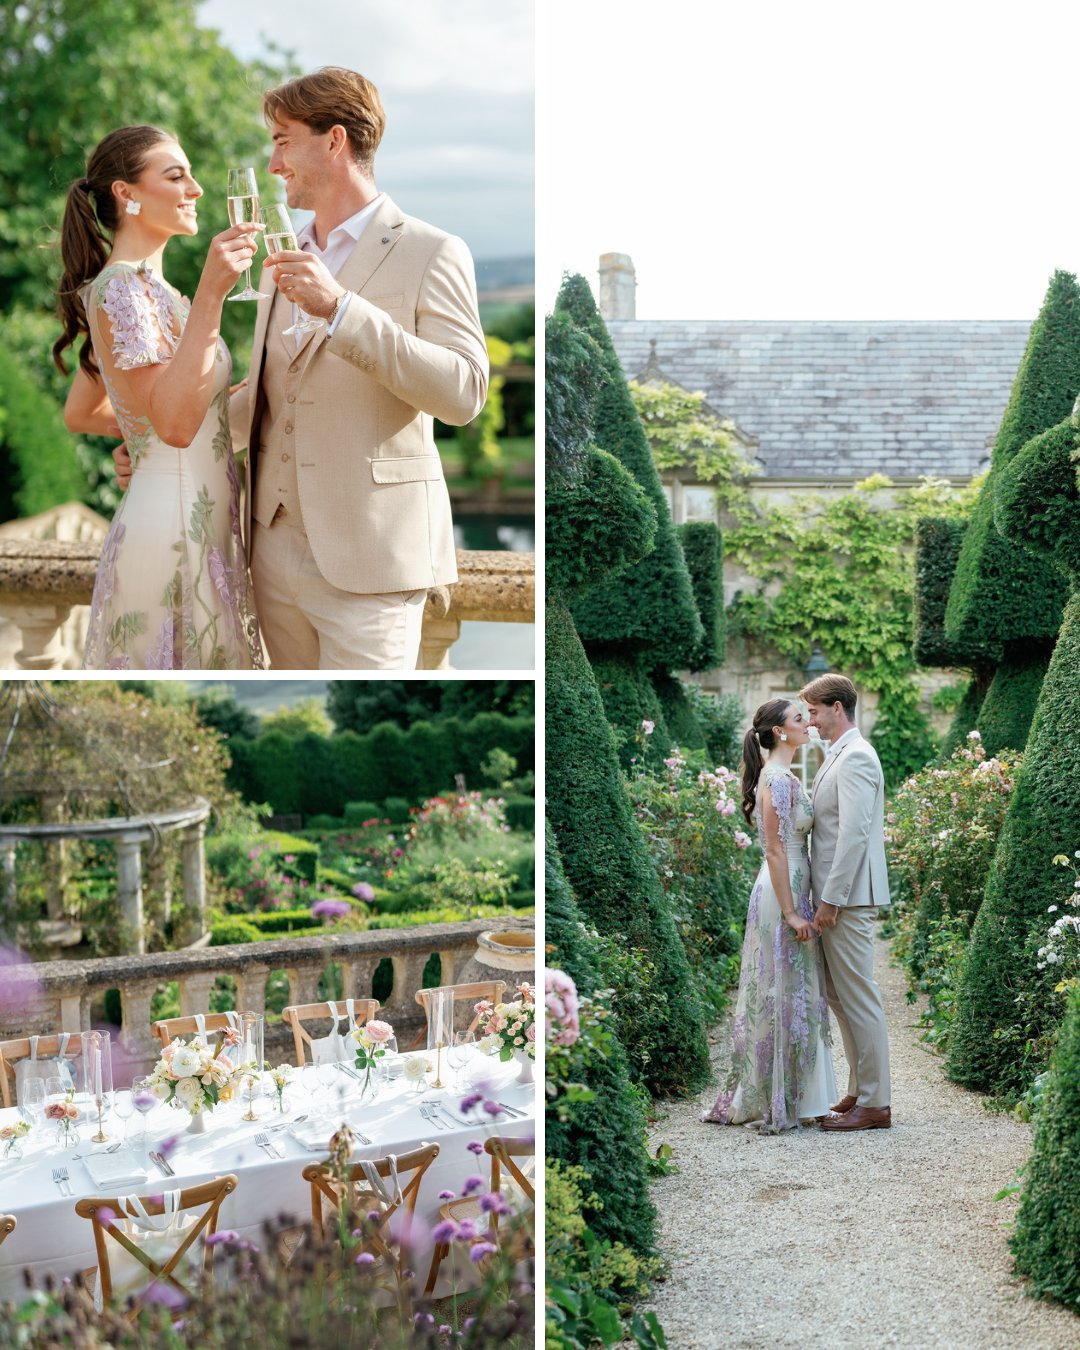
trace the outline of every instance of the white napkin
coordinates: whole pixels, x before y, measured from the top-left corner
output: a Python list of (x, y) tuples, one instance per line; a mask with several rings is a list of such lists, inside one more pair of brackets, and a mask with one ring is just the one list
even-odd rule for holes
[(89, 1155), (82, 1159), (95, 1187), (101, 1190), (114, 1190), (126, 1186), (144, 1184), (148, 1178), (148, 1170), (141, 1166), (137, 1158), (129, 1150), (121, 1149), (112, 1154), (103, 1153)]
[(326, 1121), (313, 1121), (294, 1123), (288, 1127), (288, 1131), (297, 1142), (308, 1151), (325, 1154), (329, 1153), (329, 1140), (337, 1128)]

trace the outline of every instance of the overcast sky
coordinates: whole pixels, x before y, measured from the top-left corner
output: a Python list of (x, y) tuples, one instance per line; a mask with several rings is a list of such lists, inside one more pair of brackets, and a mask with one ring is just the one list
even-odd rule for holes
[(637, 270), (637, 315), (642, 318), (819, 319), (1033, 319), (1053, 270), (1080, 268), (1080, 213), (1076, 208), (1080, 147), (1080, 85), (1075, 70), (1080, 11), (1043, 0), (1014, 5), (913, 0), (901, 6), (781, 0), (765, 5), (702, 5), (699, 0), (544, 0), (538, 8), (539, 300), (550, 311), (563, 270), (582, 272), (596, 288), (597, 257), (606, 250), (630, 254)]
[(533, 0), (411, 0), (405, 5), (378, 0), (320, 0), (315, 6), (293, 0), (260, 0), (250, 5), (231, 0), (204, 0), (197, 9), (201, 26), (217, 29), (228, 47), (245, 57), (265, 55), (262, 34), (294, 53), (305, 71), (333, 63), (361, 71), (379, 87), (387, 114), (387, 128), (377, 160), (377, 180), (404, 210), (465, 238), (476, 258), (527, 256), (534, 252), (533, 74), (534, 70)]

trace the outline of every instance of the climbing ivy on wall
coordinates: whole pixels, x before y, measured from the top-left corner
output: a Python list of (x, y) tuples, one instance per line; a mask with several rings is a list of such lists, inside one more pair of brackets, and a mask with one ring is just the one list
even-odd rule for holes
[(698, 482), (715, 482), (719, 504), (730, 507), (746, 498), (745, 481), (761, 472), (760, 466), (748, 460), (734, 432), (733, 424), (717, 416), (706, 406), (704, 393), (688, 391), (678, 386), (661, 382), (642, 384), (631, 380), (629, 387), (635, 408), (642, 422), (658, 470), (690, 468)]
[(771, 646), (801, 671), (815, 640), (820, 643), (832, 668), (850, 675), (861, 689), (879, 694), (878, 719), (873, 736), (889, 785), (921, 767), (933, 751), (929, 724), (921, 709), (913, 650), (914, 537), (917, 523), (922, 516), (962, 516), (970, 507), (974, 489), (956, 490), (942, 480), (925, 479), (909, 493), (895, 492), (890, 480), (878, 474), (855, 485), (853, 491), (838, 495), (805, 494), (790, 505), (747, 504), (737, 509), (738, 528), (725, 531), (725, 555), (741, 564), (761, 585), (753, 591), (740, 591), (728, 611), (728, 632)]

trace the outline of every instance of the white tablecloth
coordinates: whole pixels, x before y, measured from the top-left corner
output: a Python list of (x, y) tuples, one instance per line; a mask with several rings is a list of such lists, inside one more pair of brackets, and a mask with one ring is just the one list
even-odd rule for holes
[[(177, 1177), (167, 1178), (150, 1162), (146, 1184), (119, 1188), (126, 1194), (158, 1195), (164, 1190), (187, 1187), (230, 1172), (238, 1177), (237, 1191), (227, 1197), (220, 1212), (218, 1229), (233, 1229), (262, 1247), (264, 1222), (285, 1213), (304, 1223), (310, 1218), (310, 1190), (301, 1170), (322, 1155), (308, 1151), (284, 1129), (269, 1134), (283, 1158), (275, 1160), (254, 1143), (254, 1135), (313, 1108), (300, 1077), (287, 1090), (285, 1117), (277, 1113), (276, 1098), (257, 1098), (258, 1123), (239, 1119), (247, 1104), (224, 1103), (208, 1116), (205, 1134), (187, 1133), (188, 1114), (162, 1105), (147, 1115), (147, 1152), (176, 1137), (169, 1161)], [(535, 1138), (536, 1087), (517, 1082), (518, 1066), (489, 1059), (484, 1066), (490, 1097), (529, 1113), (525, 1119), (504, 1114), (465, 1125), (442, 1118), (448, 1130), (428, 1123), (420, 1114), (420, 1102), (439, 1099), (457, 1117), (462, 1099), (472, 1088), (464, 1075), (443, 1079), (454, 1086), (418, 1092), (402, 1078), (383, 1084), (375, 1101), (360, 1101), (358, 1083), (343, 1074), (326, 1110), (327, 1137), (343, 1119), (372, 1139), (371, 1144), (354, 1144), (354, 1159), (404, 1154), (426, 1142), (438, 1142), (441, 1152), (425, 1175), (418, 1198), (411, 1260), (422, 1288), (433, 1248), (427, 1233), (438, 1217), (441, 1190), (459, 1192), (468, 1175), (489, 1175), (490, 1158), (470, 1152), (467, 1143), (494, 1135)], [(14, 1213), (19, 1225), (0, 1248), (0, 1299), (20, 1300), (26, 1295), (22, 1272), (29, 1267), (39, 1286), (46, 1272), (68, 1277), (96, 1264), (91, 1223), (75, 1215), (73, 1198), (62, 1195), (51, 1177), (53, 1167), (66, 1164), (75, 1198), (106, 1193), (94, 1186), (84, 1163), (71, 1157), (98, 1147), (88, 1142), (97, 1127), (82, 1119), (80, 1145), (71, 1151), (56, 1147), (54, 1123), (47, 1122), (24, 1139), (22, 1160), (0, 1160), (0, 1213)], [(0, 1111), (0, 1128), (21, 1118), (14, 1108)], [(119, 1139), (123, 1124), (107, 1118), (106, 1132)], [(128, 1139), (136, 1138), (141, 1122), (138, 1115), (128, 1123)], [(478, 1076), (475, 1062), (466, 1071), (471, 1078)], [(435, 1294), (445, 1291), (442, 1277)]]

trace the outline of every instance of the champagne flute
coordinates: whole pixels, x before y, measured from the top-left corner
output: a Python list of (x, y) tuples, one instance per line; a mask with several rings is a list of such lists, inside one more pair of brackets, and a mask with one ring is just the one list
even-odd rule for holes
[[(296, 235), (286, 207), (278, 203), (273, 203), (262, 208), (262, 219), (265, 226), (264, 239), (268, 255), (283, 251), (296, 251), (298, 247)], [(323, 321), (314, 319), (293, 303), (292, 309), (293, 323), (282, 331), (286, 337), (316, 330)]]
[[(258, 188), (254, 169), (249, 168), (233, 168), (228, 171), (227, 193), (229, 218), (232, 225), (259, 221), (259, 203)], [(228, 297), (228, 301), (268, 298), (266, 294), (253, 289), (251, 283), (251, 264), (245, 269), (245, 285), (242, 291)]]

